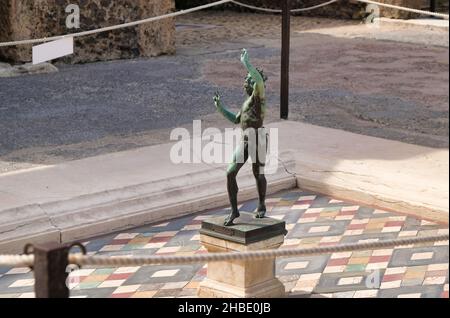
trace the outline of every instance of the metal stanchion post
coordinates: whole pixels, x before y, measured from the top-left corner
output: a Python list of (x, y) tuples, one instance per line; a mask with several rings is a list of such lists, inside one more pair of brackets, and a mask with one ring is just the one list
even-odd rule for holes
[(35, 290), (36, 298), (69, 298), (70, 293), (66, 281), (69, 273), (67, 271), (68, 263), (69, 245), (62, 245), (55, 243), (49, 243), (51, 244), (35, 245), (33, 248), (34, 252), (34, 264), (35, 286)]
[(280, 115), (281, 119), (288, 119), (289, 107), (289, 73), (290, 41), (290, 20), (291, 0), (281, 0), (282, 6), (282, 37), (281, 60), (281, 80), (280, 103)]

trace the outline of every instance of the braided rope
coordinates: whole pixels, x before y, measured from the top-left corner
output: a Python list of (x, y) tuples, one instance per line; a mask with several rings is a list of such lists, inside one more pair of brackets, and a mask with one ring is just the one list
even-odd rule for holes
[(205, 263), (210, 262), (240, 260), (240, 261), (270, 259), (277, 257), (307, 256), (321, 254), (327, 254), (341, 252), (380, 249), (391, 247), (410, 245), (420, 243), (427, 243), (441, 241), (447, 241), (449, 238), (449, 234), (434, 236), (397, 239), (374, 242), (344, 244), (336, 246), (327, 246), (308, 248), (299, 248), (242, 252), (222, 253), (213, 253), (190, 255), (170, 255), (166, 256), (156, 255), (145, 257), (127, 257), (89, 256), (78, 254), (73, 254), (69, 256), (69, 262), (74, 264), (81, 265), (112, 266), (129, 266), (177, 264)]
[(309, 7), (305, 8), (293, 9), (290, 11), (293, 13), (299, 12), (303, 12), (312, 10), (320, 8), (331, 4), (337, 2), (341, 0), (333, 0), (324, 3)]
[[(449, 19), (449, 15), (447, 14), (440, 13), (423, 10), (415, 9), (394, 5), (368, 0), (357, 0), (357, 1), (368, 4), (372, 4), (380, 6), (399, 10), (421, 14), (426, 15), (434, 16), (446, 19)], [(255, 10), (260, 11), (275, 13), (281, 13), (283, 10), (275, 9), (271, 9), (259, 7), (254, 6), (239, 2), (239, 1), (232, 0), (231, 2), (237, 5), (251, 9)], [(290, 13), (302, 12), (312, 10), (329, 5), (340, 0), (332, 0), (315, 6), (304, 8), (296, 9), (292, 9)]]
[[(164, 264), (178, 264), (203, 263), (219, 261), (242, 260), (255, 260), (268, 259), (280, 257), (307, 256), (321, 254), (326, 254), (342, 252), (381, 249), (385, 248), (423, 243), (429, 243), (449, 240), (449, 234), (442, 235), (397, 239), (374, 242), (341, 244), (337, 246), (327, 246), (308, 248), (299, 248), (243, 252), (223, 253), (214, 253), (190, 255), (172, 255), (166, 256), (156, 255), (145, 257), (120, 257), (98, 256), (88, 256), (80, 254), (73, 254), (69, 255), (69, 263), (81, 265), (114, 266), (134, 266)], [(15, 267), (24, 266), (32, 266), (34, 263), (34, 255), (0, 255), (0, 266), (11, 266)]]
[(136, 26), (142, 24), (152, 22), (163, 19), (170, 18), (201, 10), (230, 2), (232, 0), (222, 0), (208, 4), (207, 4), (189, 9), (179, 11), (159, 16), (131, 22), (122, 24), (115, 25), (97, 29), (75, 33), (63, 35), (54, 36), (46, 38), (33, 39), (0, 43), (0, 47), (22, 45), (40, 43), (44, 42), (57, 40), (62, 39), (68, 37), (79, 37), (110, 31), (128, 27)]
[[(231, 2), (237, 5), (251, 9), (261, 11), (275, 13), (280, 13), (283, 11), (279, 9), (273, 9), (258, 7), (232, 0)], [(341, 1), (339, 0), (332, 0), (327, 2), (313, 6), (305, 8), (293, 9), (290, 12), (292, 13), (308, 11), (312, 10), (329, 5), (336, 2)]]
[(34, 256), (32, 255), (0, 255), (0, 266), (22, 267), (28, 267), (33, 265), (34, 261)]
[(260, 11), (274, 13), (279, 13), (283, 11), (279, 9), (273, 9), (258, 7), (250, 5), (236, 1), (233, 0), (230, 2), (240, 6), (250, 9)]

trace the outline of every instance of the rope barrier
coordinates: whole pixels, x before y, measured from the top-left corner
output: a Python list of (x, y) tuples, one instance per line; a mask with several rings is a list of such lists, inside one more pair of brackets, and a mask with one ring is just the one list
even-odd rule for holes
[(243, 3), (236, 1), (231, 0), (233, 1), (230, 2), (240, 6), (250, 9), (260, 11), (274, 13), (281, 13), (282, 10), (278, 9), (273, 9), (267, 8), (257, 7)]
[[(281, 13), (282, 11), (283, 10), (275, 9), (263, 8), (250, 5), (236, 1), (232, 0), (231, 2), (237, 5), (251, 9), (261, 11), (275, 13)], [(294, 13), (308, 11), (312, 10), (329, 5), (336, 2), (337, 2), (341, 0), (332, 0), (327, 2), (313, 6), (305, 8), (293, 9), (292, 8), (291, 13)]]
[(293, 13), (299, 12), (303, 12), (312, 10), (320, 8), (331, 4), (340, 1), (338, 0), (333, 0), (324, 3), (309, 7), (305, 8), (293, 9), (290, 11)]
[(28, 267), (33, 265), (34, 263), (34, 256), (32, 255), (0, 255), (0, 266), (21, 267)]
[[(280, 13), (281, 10), (257, 7), (246, 4), (233, 0), (222, 0), (199, 6), (189, 9), (179, 11), (159, 16), (117, 25), (91, 30), (75, 33), (44, 38), (32, 39), (7, 42), (1, 42), (0, 47), (15, 46), (40, 43), (62, 39), (68, 37), (80, 37), (94, 34), (101, 33), (134, 26), (146, 23), (157, 21), (163, 19), (170, 18), (202, 10), (212, 7), (230, 2), (240, 6), (255, 10), (276, 13)], [(449, 15), (447, 14), (415, 9), (368, 0), (357, 0), (357, 1), (368, 4), (372, 4), (384, 7), (411, 12), (426, 15), (435, 16), (449, 20)], [(310, 7), (305, 8), (293, 9), (291, 11), (292, 13), (301, 12), (312, 10), (332, 4), (340, 0), (332, 0), (327, 2)]]
[[(136, 266), (149, 265), (205, 263), (210, 262), (238, 260), (254, 260), (269, 259), (279, 257), (308, 256), (322, 254), (355, 251), (381, 249), (423, 243), (429, 243), (449, 240), (449, 234), (442, 235), (397, 239), (374, 242), (356, 243), (343, 244), (336, 246), (325, 246), (309, 248), (300, 248), (253, 251), (247, 252), (219, 253), (213, 253), (190, 255), (155, 255), (144, 257), (129, 257), (89, 256), (81, 254), (73, 254), (69, 255), (69, 263), (82, 266), (86, 265), (103, 266)], [(34, 255), (0, 255), (0, 266), (9, 266), (13, 267), (26, 266), (32, 266), (34, 263)]]
[(69, 256), (69, 262), (78, 265), (115, 266), (132, 266), (151, 265), (205, 263), (221, 261), (242, 260), (254, 260), (269, 259), (279, 257), (307, 256), (320, 254), (377, 249), (421, 243), (427, 243), (441, 241), (447, 241), (450, 235), (446, 234), (445, 235), (421, 237), (398, 239), (375, 242), (345, 244), (336, 246), (326, 246), (310, 248), (300, 248), (256, 251), (244, 252), (222, 253), (213, 253), (190, 255), (170, 255), (166, 256), (156, 255), (145, 257), (119, 257), (97, 256), (88, 256), (80, 254), (74, 254)]
[[(378, 2), (369, 0), (357, 0), (357, 1), (368, 4), (372, 4), (384, 7), (416, 13), (420, 14), (433, 16), (440, 17), (445, 19), (449, 19), (449, 15), (447, 14), (440, 13), (423, 10), (414, 9), (400, 6), (383, 3)], [(254, 6), (239, 2), (239, 1), (232, 0), (231, 2), (237, 5), (251, 9), (261, 11), (275, 13), (281, 13), (283, 10), (275, 9), (271, 9), (259, 7)], [(325, 6), (326, 6), (339, 1), (340, 0), (333, 0), (314, 6), (305, 8), (295, 9), (290, 10), (292, 13), (301, 12), (312, 10)]]
[(86, 31), (70, 34), (54, 36), (46, 38), (33, 39), (7, 42), (0, 43), (0, 47), (12, 46), (32, 44), (40, 43), (62, 39), (68, 37), (80, 37), (105, 32), (138, 25), (151, 22), (157, 21), (163, 19), (170, 18), (201, 10), (230, 2), (232, 0), (222, 0), (208, 4), (207, 4), (189, 9), (179, 11), (155, 17), (145, 19), (122, 24), (107, 27)]

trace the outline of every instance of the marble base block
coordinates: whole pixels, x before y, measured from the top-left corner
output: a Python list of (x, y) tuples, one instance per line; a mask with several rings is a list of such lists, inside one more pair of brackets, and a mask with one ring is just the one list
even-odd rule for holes
[[(266, 298), (283, 297), (285, 293), (285, 287), (275, 276), (275, 259), (267, 259), (263, 260), (238, 260), (214, 262), (208, 263), (207, 278), (199, 285), (198, 296), (205, 298)], [(283, 244), (285, 232), (285, 222), (269, 218), (255, 219), (251, 213), (241, 213), (241, 217), (235, 221), (235, 225), (227, 227), (223, 226), (224, 216), (213, 218), (203, 221), (200, 233), (200, 241), (209, 253), (230, 252), (240, 252), (271, 249), (277, 249)]]

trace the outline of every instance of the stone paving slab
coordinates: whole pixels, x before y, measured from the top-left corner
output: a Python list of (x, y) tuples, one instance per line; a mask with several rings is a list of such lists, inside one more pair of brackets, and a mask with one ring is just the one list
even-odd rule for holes
[[(448, 242), (442, 242), (370, 251), (359, 251), (304, 257), (278, 258), (276, 274), (285, 285), (289, 297), (351, 297), (355, 298), (378, 297), (382, 298), (409, 297), (449, 297), (448, 269), (449, 259)], [(331, 246), (346, 242), (376, 241), (380, 239), (407, 237), (448, 233), (448, 226), (402, 214), (366, 207), (297, 189), (272, 195), (267, 201), (268, 216), (285, 221), (289, 232), (282, 248), (324, 246)], [(71, 297), (151, 298), (156, 297), (195, 297), (198, 285), (206, 277), (207, 265), (194, 265), (148, 266), (99, 268), (86, 267), (71, 274)], [(220, 209), (187, 216), (166, 222), (137, 228), (92, 239), (85, 243), (90, 255), (124, 256), (141, 255), (189, 255), (206, 252), (200, 245), (198, 231), (204, 218), (227, 213), (227, 209)], [(33, 297), (33, 275), (28, 268), (0, 268), (0, 297)], [(254, 210), (257, 206), (255, 200), (241, 204), (241, 210)]]

